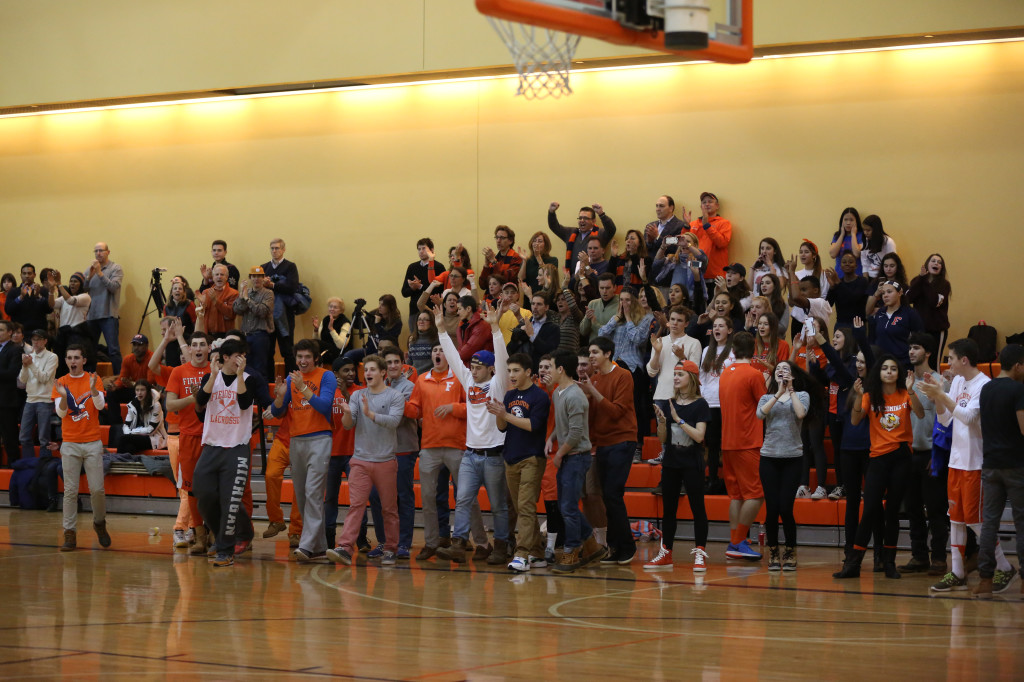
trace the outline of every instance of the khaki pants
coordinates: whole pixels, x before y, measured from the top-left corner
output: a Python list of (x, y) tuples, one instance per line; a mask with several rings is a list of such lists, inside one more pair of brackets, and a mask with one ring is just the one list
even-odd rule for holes
[(105, 451), (101, 440), (88, 443), (76, 443), (64, 442), (60, 448), (63, 469), (64, 489), (63, 516), (63, 529), (68, 530), (76, 530), (79, 481), (83, 468), (89, 485), (94, 524), (105, 521), (105, 498), (103, 464), (102, 456)]
[(537, 504), (547, 459), (539, 457), (529, 457), (514, 464), (506, 465), (506, 479), (511, 496), (511, 504), (517, 515), (516, 529), (518, 533), (516, 537), (515, 555), (525, 559), (530, 556), (543, 557), (544, 553), (537, 518)]

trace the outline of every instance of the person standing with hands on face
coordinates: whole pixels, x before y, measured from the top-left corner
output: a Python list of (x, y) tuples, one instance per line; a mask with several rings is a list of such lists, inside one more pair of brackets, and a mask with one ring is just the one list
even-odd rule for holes
[[(602, 246), (607, 246), (614, 236), (616, 231), (616, 226), (614, 222), (604, 211), (602, 206), (597, 203), (579, 209), (576, 229), (561, 225), (558, 221), (556, 213), (561, 204), (556, 201), (549, 203), (547, 218), (549, 230), (566, 243), (564, 266), (571, 273), (575, 273), (579, 254), (587, 249), (587, 243), (591, 237), (599, 237)], [(602, 227), (598, 228), (595, 221), (600, 217)]]
[(63, 513), (64, 543), (59, 551), (73, 551), (77, 545), (77, 516), (79, 481), (84, 468), (89, 486), (94, 528), (101, 546), (105, 548), (112, 544), (106, 528), (104, 478), (102, 457), (104, 450), (99, 424), (99, 412), (106, 405), (98, 375), (84, 372), (85, 355), (84, 348), (75, 344), (68, 346), (65, 359), (70, 372), (55, 382), (52, 395), (56, 414), (61, 418), (63, 441), (60, 448), (63, 467), (64, 492)]
[(121, 353), (119, 343), (119, 307), (121, 288), (124, 275), (121, 266), (109, 260), (110, 249), (106, 243), (100, 242), (94, 246), (95, 259), (91, 264), (85, 277), (87, 290), (92, 299), (86, 319), (95, 341), (99, 341), (101, 334), (105, 341), (113, 372), (118, 375), (121, 369)]
[(327, 546), (323, 522), (323, 503), (332, 444), (332, 413), (337, 384), (336, 377), (332, 372), (316, 366), (316, 359), (319, 354), (317, 341), (305, 338), (295, 345), (297, 369), (289, 374), (286, 380), (275, 382), (275, 399), (270, 411), (275, 417), (290, 416), (290, 455), (295, 503), (302, 509), (303, 527), (299, 546), (292, 554), (300, 564), (325, 557)]
[(227, 339), (220, 345), (218, 354), (210, 364), (210, 373), (203, 378), (201, 389), (194, 393), (196, 408), (204, 411), (201, 455), (195, 466), (193, 488), (203, 520), (214, 537), (215, 558), (211, 564), (215, 567), (233, 567), (237, 539), (240, 545), (253, 539), (252, 524), (243, 502), (243, 496), (248, 482), (251, 453), (249, 445), (252, 432), (253, 406), (257, 386), (253, 377), (246, 372), (246, 346), (242, 340)]
[(408, 329), (414, 329), (418, 309), (417, 304), (424, 288), (445, 272), (445, 268), (442, 264), (435, 261), (434, 252), (434, 244), (431, 238), (425, 237), (418, 240), (416, 244), (419, 260), (409, 264), (406, 271), (401, 290), (402, 296), (409, 299), (409, 308)]
[(249, 354), (252, 358), (251, 368), (264, 379), (272, 378), (272, 367), (266, 363), (272, 351), (272, 337), (274, 330), (273, 314), (275, 297), (273, 292), (265, 287), (266, 276), (262, 267), (255, 266), (250, 269), (249, 278), (242, 281), (241, 290), (233, 305), (233, 313), (242, 316), (241, 329), (249, 348)]

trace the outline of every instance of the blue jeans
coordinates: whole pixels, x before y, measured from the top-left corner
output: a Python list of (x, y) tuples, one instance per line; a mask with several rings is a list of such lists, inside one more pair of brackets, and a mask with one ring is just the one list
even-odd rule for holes
[(120, 374), (121, 368), (122, 358), (119, 346), (119, 319), (112, 317), (88, 320), (88, 325), (96, 342), (99, 342), (101, 334), (106, 344), (108, 356), (112, 365), (112, 370), (115, 375)]
[(581, 546), (584, 540), (592, 535), (592, 529), (579, 507), (587, 472), (591, 464), (592, 455), (585, 453), (564, 455), (556, 474), (556, 478), (559, 509), (563, 518), (565, 535), (564, 546), (566, 552)]
[(486, 490), (494, 523), (494, 540), (509, 541), (509, 531), (504, 460), (501, 455), (487, 456), (467, 450), (463, 456), (459, 471), (457, 500), (456, 504), (454, 537), (465, 540), (469, 539), (471, 509), (472, 503), (477, 497), (481, 484)]
[(632, 464), (632, 459), (637, 444), (631, 440), (613, 445), (597, 447), (595, 460), (608, 520), (607, 533), (608, 546), (613, 553), (634, 550), (636, 545), (630, 526), (629, 518), (624, 501), (625, 486)]
[[(324, 523), (324, 528), (328, 546), (332, 548), (336, 546), (337, 521), (339, 504), (338, 503), (342, 475), (348, 476), (351, 456), (331, 456), (329, 463), (327, 477), (323, 515)], [(366, 537), (368, 520), (364, 514), (358, 541), (365, 541)]]
[[(398, 547), (411, 548), (414, 528), (415, 512), (414, 476), (417, 453), (407, 454), (398, 454), (397, 488), (399, 525), (399, 532)], [(370, 508), (373, 519), (378, 542), (382, 543), (386, 542), (380, 497), (375, 486), (371, 491), (369, 499)]]
[(54, 413), (54, 404), (50, 402), (41, 402), (39, 403), (26, 403), (22, 415), (19, 438), (23, 457), (33, 457), (35, 453), (34, 449), (33, 430), (37, 431), (41, 450), (49, 444), (49, 424), (50, 418)]

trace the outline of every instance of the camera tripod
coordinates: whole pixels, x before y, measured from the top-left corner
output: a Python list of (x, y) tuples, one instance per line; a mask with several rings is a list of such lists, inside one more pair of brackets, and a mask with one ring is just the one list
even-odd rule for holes
[(161, 273), (166, 271), (166, 269), (160, 268), (153, 268), (151, 275), (151, 279), (149, 285), (149, 295), (138, 327), (137, 334), (141, 333), (146, 317), (150, 314), (150, 302), (154, 305), (156, 314), (161, 315), (166, 305), (166, 295), (163, 290), (161, 280)]

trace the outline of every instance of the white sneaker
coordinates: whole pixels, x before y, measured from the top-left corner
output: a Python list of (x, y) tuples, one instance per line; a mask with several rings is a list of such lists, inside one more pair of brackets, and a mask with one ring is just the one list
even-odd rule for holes
[(827, 498), (827, 493), (823, 486), (818, 486), (810, 497), (813, 500), (821, 500)]
[(806, 498), (810, 497), (810, 491), (808, 486), (802, 485), (797, 489), (796, 495), (796, 499)]
[(664, 449), (654, 458), (648, 460), (648, 464), (653, 466), (654, 465), (662, 464), (664, 456)]
[(548, 567), (548, 562), (545, 557), (537, 557), (531, 555), (528, 560), (528, 564), (530, 568), (544, 568)]
[(529, 571), (531, 567), (527, 559), (519, 556), (515, 556), (512, 561), (507, 564), (508, 569), (518, 573), (521, 573)]
[(176, 529), (173, 532), (173, 548), (186, 548), (189, 546), (189, 542), (186, 536), (186, 532), (184, 530)]
[(708, 554), (701, 547), (696, 547), (690, 551), (694, 556), (694, 560), (693, 571), (696, 573), (701, 573), (706, 572), (706, 559), (708, 558)]
[(828, 499), (835, 501), (845, 498), (845, 491), (843, 485), (838, 485), (828, 494)]

